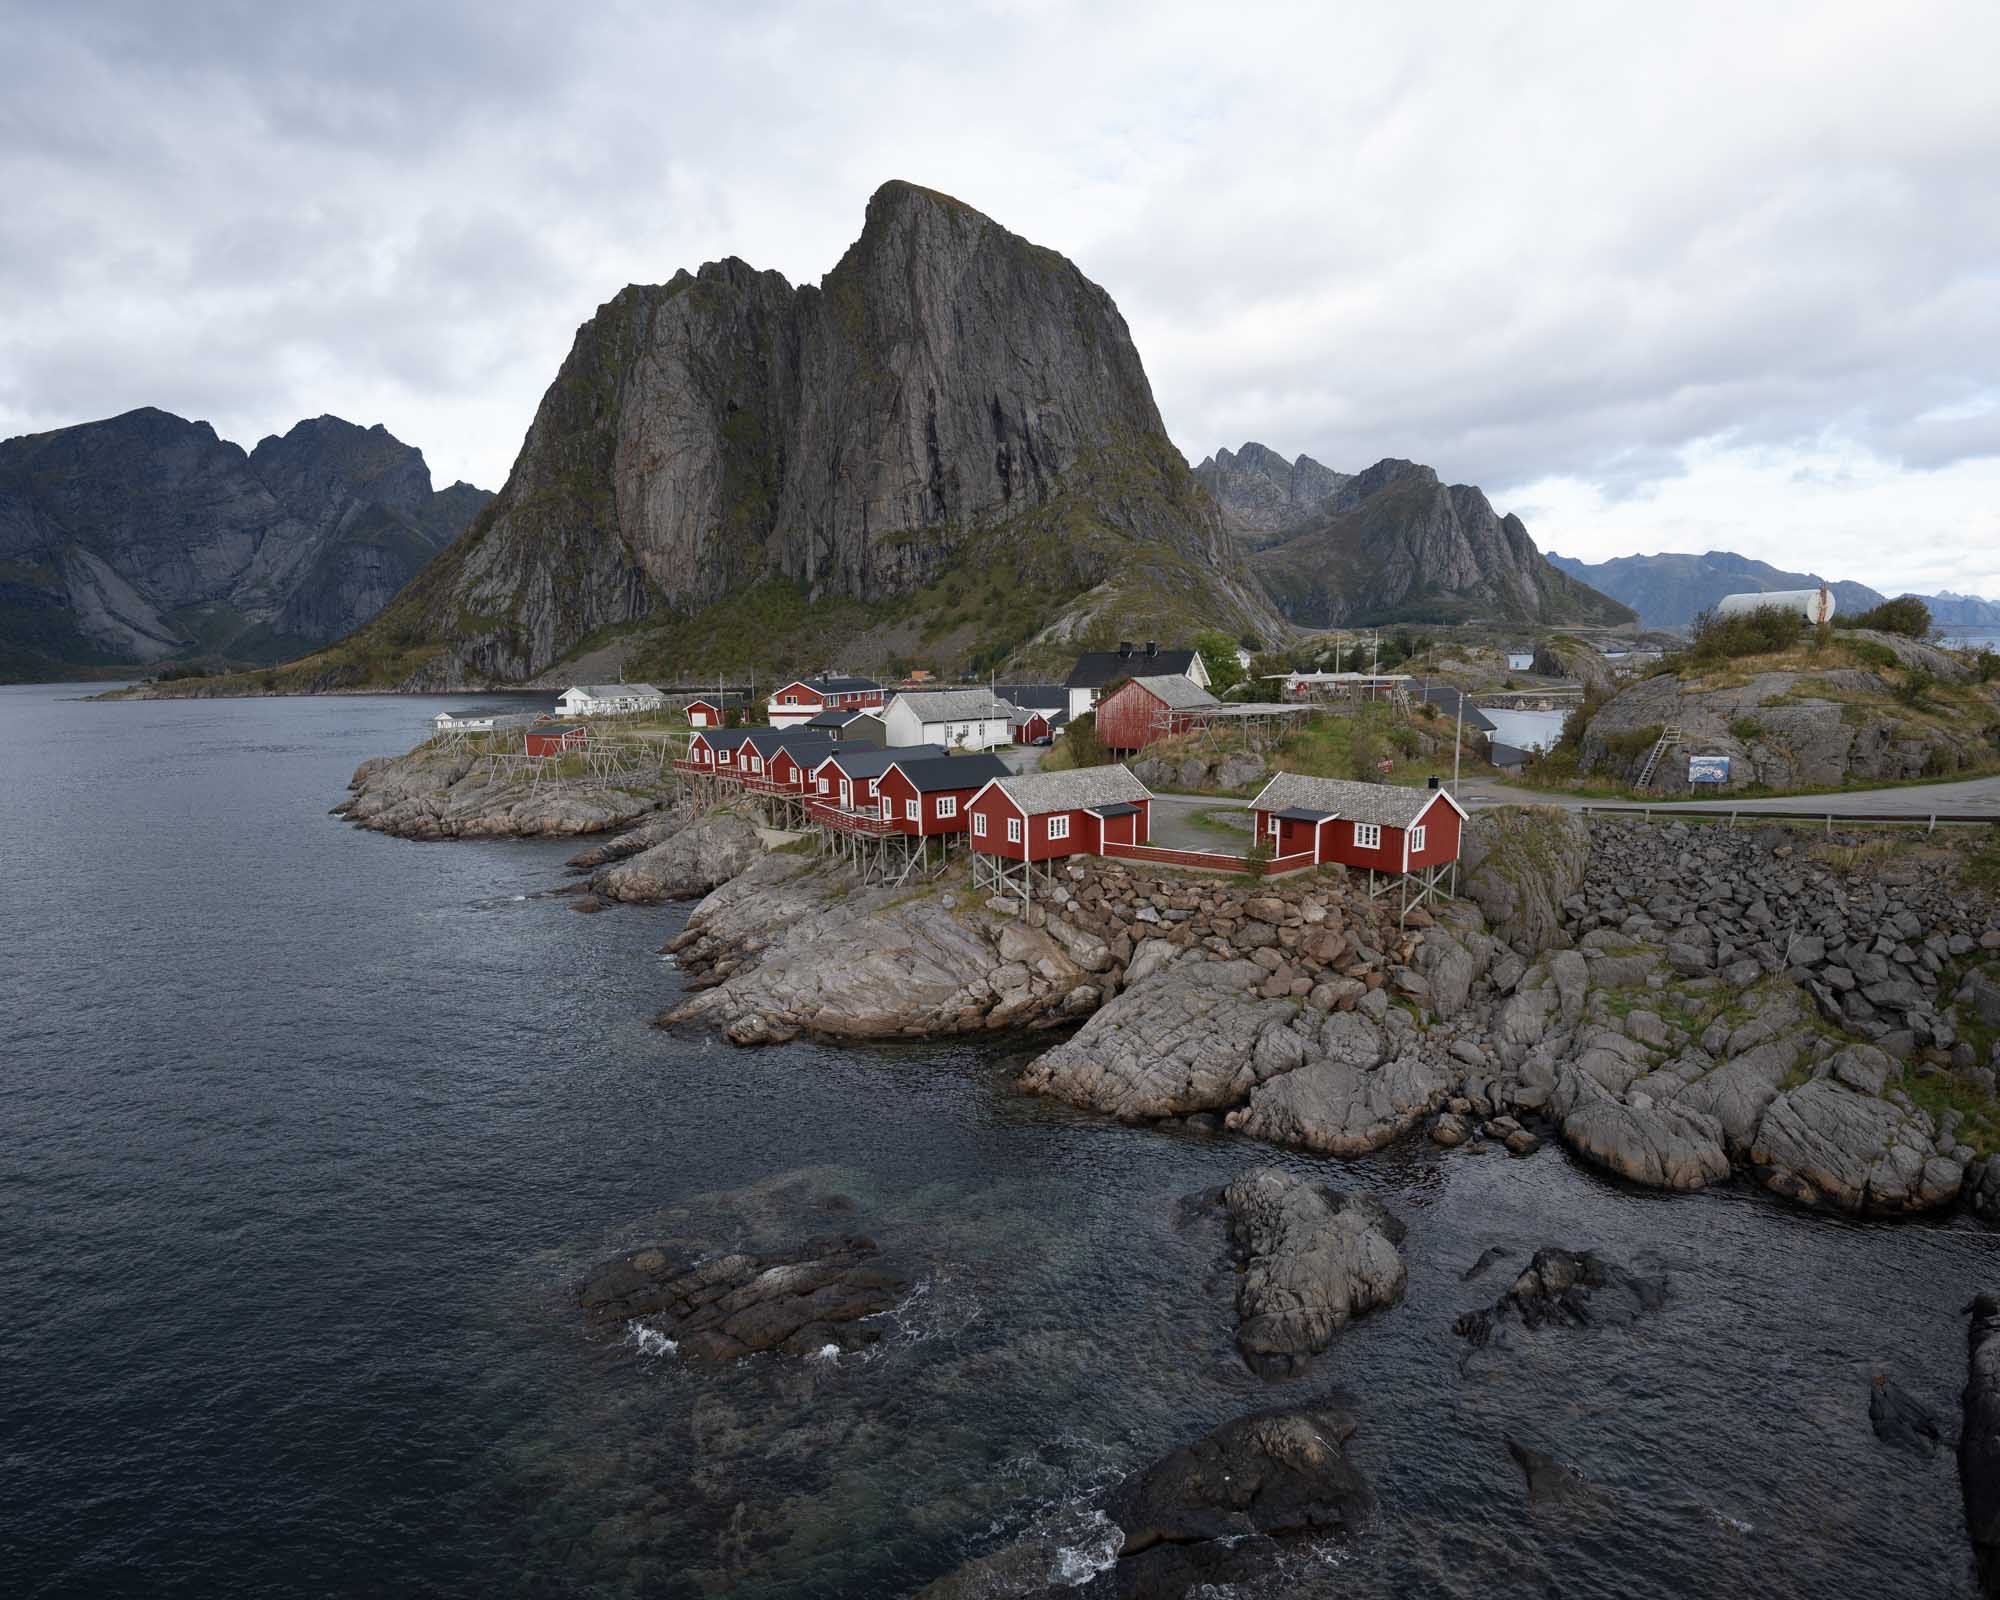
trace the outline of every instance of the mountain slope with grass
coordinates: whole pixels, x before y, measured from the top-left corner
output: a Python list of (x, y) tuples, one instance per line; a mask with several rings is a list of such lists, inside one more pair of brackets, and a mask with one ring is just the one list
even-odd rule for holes
[(0, 442), (0, 677), (54, 678), (106, 667), (157, 667), (178, 662), (269, 662), (300, 653), (365, 623), (470, 522), (491, 495), (463, 483), (435, 492), (423, 455), (385, 432), (328, 416), (306, 421), (246, 452), (203, 423), (146, 407), (114, 418)]
[(880, 665), (904, 653), (960, 664), (1101, 633), (1174, 635), (1203, 624), (1272, 630), (1278, 624), (1161, 422), (1140, 358), (1117, 306), (1071, 263), (945, 195), (894, 181), (871, 198), (860, 237), (819, 285), (798, 287), (732, 258), (617, 294), (583, 327), (541, 405), (504, 489), (461, 539), (370, 628), (280, 675), (282, 687), (431, 689), (528, 681), (587, 649), (619, 641), (626, 669), (667, 676), (725, 666)]

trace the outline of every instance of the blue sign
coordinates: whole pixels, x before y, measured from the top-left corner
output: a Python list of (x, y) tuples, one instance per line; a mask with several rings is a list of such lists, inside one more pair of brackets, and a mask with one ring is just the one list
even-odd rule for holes
[(1729, 781), (1730, 756), (1701, 756), (1691, 755), (1688, 759), (1688, 783), (1693, 784), (1725, 784)]

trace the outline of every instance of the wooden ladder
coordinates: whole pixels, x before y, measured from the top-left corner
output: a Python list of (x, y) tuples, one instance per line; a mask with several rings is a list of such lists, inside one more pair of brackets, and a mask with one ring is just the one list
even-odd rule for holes
[(1683, 736), (1679, 724), (1670, 724), (1665, 727), (1647, 758), (1636, 786), (1642, 790), (1647, 787), (1666, 751), (1681, 744)]

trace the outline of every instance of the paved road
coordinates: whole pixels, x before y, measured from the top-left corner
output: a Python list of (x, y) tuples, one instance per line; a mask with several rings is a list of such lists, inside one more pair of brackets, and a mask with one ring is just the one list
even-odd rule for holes
[[(1250, 844), (1250, 824), (1246, 801), (1229, 797), (1157, 795), (1151, 810), (1151, 843), (1171, 848), (1239, 853)], [(1198, 810), (1222, 813), (1230, 808), (1241, 809), (1244, 815), (1244, 827), (1240, 833), (1229, 833), (1194, 823), (1191, 815)]]
[[(1962, 781), (1805, 796), (1734, 800), (1725, 795), (1688, 803), (1749, 813), (1822, 818), (1826, 816), (1887, 815), (1921, 818), (1933, 815), (1975, 816), (2000, 821), (2000, 776)], [(1583, 797), (1521, 789), (1501, 783), (1468, 784), (1458, 796), (1469, 808), (1508, 804), (1548, 804), (1570, 809), (1611, 806), (1621, 803), (1594, 801)], [(1665, 801), (1655, 805), (1656, 812), (1670, 812), (1677, 802)]]

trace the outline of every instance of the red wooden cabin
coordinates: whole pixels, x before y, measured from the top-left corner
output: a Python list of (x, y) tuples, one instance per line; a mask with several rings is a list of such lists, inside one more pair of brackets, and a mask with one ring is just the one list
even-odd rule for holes
[(698, 730), (691, 734), (687, 754), (681, 764), (688, 770), (734, 776), (739, 769), (738, 751), (743, 743), (755, 734), (773, 730), (756, 728)]
[(1099, 853), (1105, 841), (1139, 844), (1148, 840), (1151, 793), (1126, 767), (1118, 765), (997, 777), (982, 787), (969, 803), (971, 847), (977, 852), (1020, 862), (1035, 863), (1078, 854)]
[(896, 758), (881, 774), (875, 784), (880, 816), (901, 832), (918, 837), (965, 833), (970, 800), (989, 782), (1008, 776), (1010, 769), (996, 757), (984, 755), (952, 756), (944, 753), (913, 758), (908, 748), (893, 752)]
[(868, 810), (876, 809), (876, 784), (881, 775), (897, 761), (916, 761), (948, 754), (940, 745), (924, 745), (884, 750), (865, 744), (841, 743), (815, 765), (810, 779), (809, 792), (814, 798), (845, 809)]
[(768, 720), (775, 726), (794, 726), (829, 710), (857, 710), (881, 707), (884, 703), (884, 690), (878, 682), (864, 678), (831, 676), (790, 682), (777, 689), (767, 701)]
[(691, 728), (695, 729), (723, 727), (726, 722), (726, 711), (717, 701), (704, 699), (697, 699), (689, 702), (686, 708), (686, 715)]
[(1101, 700), (1096, 707), (1096, 726), (1099, 738), (1108, 750), (1119, 753), (1135, 753), (1155, 741), (1185, 732), (1198, 721), (1200, 712), (1214, 709), (1219, 703), (1209, 692), (1184, 675), (1134, 677)]
[(583, 749), (589, 740), (587, 730), (579, 725), (531, 729), (524, 733), (524, 753), (529, 756), (556, 756), (571, 751)]
[(1404, 788), (1282, 773), (1274, 776), (1251, 803), (1259, 838), (1268, 842), (1275, 857), (1312, 852), (1315, 862), (1397, 874), (1422, 872), (1457, 861), (1465, 811), (1447, 791)]

